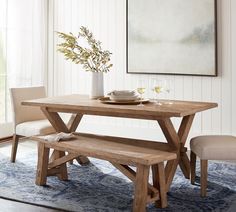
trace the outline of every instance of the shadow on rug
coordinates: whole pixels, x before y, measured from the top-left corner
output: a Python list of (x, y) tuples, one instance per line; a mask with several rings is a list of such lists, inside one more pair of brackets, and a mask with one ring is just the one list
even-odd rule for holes
[[(133, 186), (131, 182), (112, 166), (108, 162), (91, 158), (91, 162), (89, 166), (68, 165), (69, 181), (60, 181), (55, 177), (49, 177), (47, 183), (48, 186), (42, 187), (35, 185), (36, 154), (33, 153), (24, 158), (20, 158), (15, 164), (10, 163), (8, 158), (4, 158), (0, 154), (0, 196), (25, 202), (48, 206), (69, 211), (87, 212), (104, 211), (131, 211), (132, 205)], [(147, 211), (176, 211), (174, 212), (194, 211), (198, 212), (203, 211), (227, 211), (236, 201), (236, 165), (221, 163), (213, 163), (209, 162), (208, 192), (208, 197), (204, 198), (200, 197), (199, 177), (195, 186), (191, 185), (189, 181), (184, 178), (180, 170), (176, 174), (174, 181), (168, 194), (168, 208), (164, 209), (156, 209), (153, 205), (149, 205)]]

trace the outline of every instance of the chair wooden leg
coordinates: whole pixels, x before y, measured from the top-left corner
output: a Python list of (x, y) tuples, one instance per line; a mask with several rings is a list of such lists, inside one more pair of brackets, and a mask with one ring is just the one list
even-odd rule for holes
[(190, 157), (190, 163), (191, 169), (190, 167), (191, 173), (191, 184), (194, 184), (195, 183), (196, 171), (196, 154), (192, 151), (191, 150)]
[(46, 185), (47, 178), (47, 174), (49, 158), (49, 148), (46, 148), (45, 145), (46, 144), (40, 143), (38, 145), (38, 162), (37, 167), (36, 180), (35, 184), (40, 186), (42, 185)]
[(16, 158), (17, 148), (18, 147), (19, 135), (15, 134), (13, 136), (12, 148), (11, 155), (11, 162), (14, 163)]
[(133, 207), (133, 212), (145, 212), (146, 210), (147, 199), (148, 187), (148, 186), (149, 166), (140, 165), (136, 167), (138, 168), (137, 169), (135, 183), (135, 189)]
[(204, 197), (206, 196), (207, 182), (207, 174), (208, 164), (208, 160), (201, 160), (201, 177), (200, 181), (201, 185), (201, 196)]

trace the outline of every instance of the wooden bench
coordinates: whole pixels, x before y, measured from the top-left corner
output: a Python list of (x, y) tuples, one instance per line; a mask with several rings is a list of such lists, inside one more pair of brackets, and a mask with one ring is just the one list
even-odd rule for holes
[[(92, 157), (109, 161), (114, 166), (130, 179), (134, 184), (135, 190), (133, 207), (133, 211), (138, 212), (146, 211), (146, 204), (155, 202), (157, 207), (167, 207), (167, 194), (164, 166), (164, 161), (174, 160), (177, 157), (175, 153), (156, 149), (160, 146), (162, 149), (166, 149), (166, 145), (156, 144), (154, 142), (142, 141), (133, 139), (129, 139), (95, 135), (89, 134), (84, 134), (80, 133), (70, 140), (61, 142), (49, 142), (39, 137), (32, 137), (39, 142), (38, 157), (38, 161), (36, 181), (37, 185), (46, 185), (47, 176), (56, 175), (62, 180), (67, 180), (67, 175), (66, 162), (67, 162), (81, 155)], [(148, 181), (150, 167), (152, 170), (153, 182), (152, 186)], [(49, 160), (49, 152), (50, 148), (54, 149), (54, 153)], [(132, 169), (128, 166), (136, 166), (136, 172)], [(69, 152), (66, 156), (65, 152)]]

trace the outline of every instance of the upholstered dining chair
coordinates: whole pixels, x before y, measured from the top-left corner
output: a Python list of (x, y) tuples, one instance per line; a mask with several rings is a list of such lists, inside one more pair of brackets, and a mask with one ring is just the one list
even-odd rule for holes
[(191, 151), (190, 156), (191, 170), (191, 183), (194, 184), (195, 180), (196, 172), (195, 174), (196, 164), (196, 157), (197, 155), (200, 159), (200, 168), (201, 172), (200, 176), (201, 194), (202, 197), (205, 197), (207, 193), (206, 188), (207, 190), (207, 177), (208, 171), (207, 173), (208, 165), (208, 160), (236, 160), (236, 138), (235, 136), (225, 135), (209, 135), (207, 136), (198, 136), (191, 139), (190, 144)]
[(16, 88), (10, 88), (11, 99), (12, 101), (13, 114), (14, 130), (12, 147), (11, 158), (11, 162), (15, 162), (18, 144), (19, 138), (22, 137), (26, 137), (34, 135), (41, 135), (53, 133), (54, 129), (41, 111), (39, 107), (33, 107), (25, 106), (21, 105), (21, 101), (47, 97), (46, 96), (45, 88), (43, 86), (39, 87)]

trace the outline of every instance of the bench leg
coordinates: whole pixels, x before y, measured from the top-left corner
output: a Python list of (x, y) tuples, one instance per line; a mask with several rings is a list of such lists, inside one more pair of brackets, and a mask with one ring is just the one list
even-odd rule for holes
[(46, 185), (47, 177), (48, 164), (49, 158), (49, 148), (46, 148), (45, 145), (46, 144), (40, 143), (38, 145), (38, 162), (37, 166), (36, 181), (36, 185), (42, 186), (40, 185)]
[(11, 157), (11, 162), (14, 163), (16, 158), (17, 149), (19, 140), (19, 135), (15, 134), (13, 136), (12, 146)]
[(133, 212), (145, 212), (146, 210), (147, 199), (148, 185), (149, 167), (150, 166), (138, 165), (137, 168), (135, 183), (134, 182), (135, 189), (133, 207)]
[(152, 166), (153, 184), (153, 186), (159, 190), (160, 198), (161, 199), (155, 202), (156, 207), (160, 207), (163, 208), (167, 207), (167, 193), (166, 184), (165, 175), (164, 162), (157, 164)]
[[(68, 180), (68, 176), (66, 163), (62, 164), (60, 166), (60, 173), (58, 174), (57, 175), (60, 180), (64, 180), (64, 181)], [(54, 158), (57, 159), (65, 156), (65, 152), (61, 151), (57, 151), (57, 153), (56, 153)]]
[(191, 151), (190, 156), (190, 161), (191, 169), (190, 167), (191, 171), (191, 184), (194, 184), (195, 183), (196, 171), (196, 154), (195, 153)]
[(206, 196), (207, 182), (207, 175), (208, 161), (206, 160), (201, 160), (201, 176), (200, 180), (201, 186), (201, 196), (204, 197)]
[[(61, 164), (59, 168), (59, 173), (56, 174), (57, 177), (61, 180), (68, 180), (67, 168), (66, 164)], [(64, 156), (65, 156), (65, 152), (56, 150), (54, 150), (50, 158), (50, 162), (56, 161), (55, 160), (60, 158)], [(55, 175), (54, 173), (53, 175)]]

